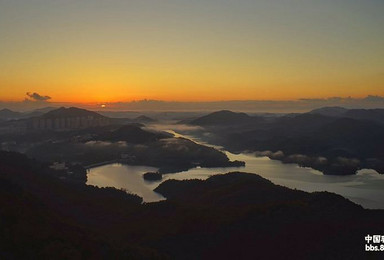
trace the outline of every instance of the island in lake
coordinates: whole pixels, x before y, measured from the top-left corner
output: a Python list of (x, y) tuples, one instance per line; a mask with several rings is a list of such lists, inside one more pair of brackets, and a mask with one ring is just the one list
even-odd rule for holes
[[(346, 258), (363, 257), (364, 235), (382, 226), (383, 210), (368, 210), (336, 194), (327, 192), (306, 192), (276, 185), (254, 173), (234, 172), (213, 176), (205, 180), (172, 180), (166, 174), (182, 172), (193, 168), (242, 167), (244, 162), (229, 159), (223, 151), (159, 129), (159, 121), (141, 117), (142, 121), (150, 122), (150, 127), (134, 119), (107, 117), (94, 112), (76, 108), (60, 108), (15, 119), (6, 119), (1, 124), (0, 140), (4, 151), (0, 151), (0, 178), (2, 207), (0, 213), (7, 230), (1, 233), (1, 251), (5, 258), (95, 258), (99, 257), (132, 258), (198, 259), (217, 258), (273, 258), (281, 256), (282, 251), (287, 258), (309, 258), (315, 254), (319, 258), (341, 257)], [(364, 167), (380, 171), (382, 155), (378, 138), (382, 135), (380, 119), (364, 121), (344, 116), (327, 116), (314, 113), (279, 115), (251, 115), (226, 111), (219, 111), (196, 118), (185, 118), (174, 127), (186, 128), (181, 131), (223, 146), (233, 151), (246, 151), (276, 159), (322, 170), (325, 174), (350, 174)], [(153, 189), (167, 200), (144, 204), (141, 197), (127, 190), (108, 187), (101, 188), (87, 185), (87, 169), (101, 165), (117, 163), (133, 166), (138, 165), (153, 166), (155, 171), (143, 173), (141, 180), (159, 184)], [(364, 140), (364, 144), (347, 143), (354, 138)], [(349, 127), (350, 132), (338, 131), (340, 125)], [(283, 239), (284, 243), (279, 243), (275, 238)], [(371, 136), (366, 136), (364, 131), (370, 131)], [(329, 143), (322, 142), (330, 136)]]
[(382, 227), (383, 210), (367, 210), (338, 195), (326, 192), (309, 193), (278, 186), (255, 174), (236, 172), (214, 176), (205, 181), (199, 180), (180, 181), (168, 180), (155, 189), (168, 199), (163, 202), (141, 204), (141, 197), (111, 188), (98, 188), (79, 183), (65, 182), (51, 175), (47, 166), (18, 153), (0, 152), (0, 160), (0, 197), (1, 203), (0, 214), (3, 224), (8, 229), (0, 232), (0, 246), (2, 257), (6, 259), (43, 258), (95, 258), (102, 257), (127, 258), (206, 259), (210, 258), (239, 259), (278, 258), (283, 251), (286, 258), (310, 258), (315, 255), (318, 259), (340, 258), (345, 259), (364, 258), (364, 239), (368, 231), (375, 232)]

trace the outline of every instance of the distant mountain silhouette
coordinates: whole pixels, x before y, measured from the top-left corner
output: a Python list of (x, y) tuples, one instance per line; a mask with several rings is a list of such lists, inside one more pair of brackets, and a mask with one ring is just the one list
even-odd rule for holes
[(49, 111), (41, 116), (43, 118), (65, 118), (82, 117), (86, 117), (103, 118), (107, 118), (95, 112), (75, 107), (71, 107), (67, 108), (63, 107), (57, 109)]
[(74, 107), (66, 108), (62, 107), (58, 109), (52, 110), (37, 117), (34, 117), (29, 120), (29, 129), (50, 130), (66, 130), (86, 128), (99, 126), (103, 126), (107, 125), (111, 123), (111, 119), (101, 115), (95, 112), (87, 110)]
[(58, 107), (42, 107), (44, 108), (39, 108), (32, 111), (33, 112), (35, 112), (46, 113), (56, 109), (58, 109)]
[(26, 119), (28, 118), (40, 116), (52, 110), (57, 109), (53, 107), (46, 107), (44, 108), (36, 109), (32, 111), (23, 112), (19, 112), (13, 111), (9, 109), (4, 109), (0, 110), (0, 119), (8, 120), (11, 119)]
[(152, 118), (142, 115), (140, 116), (139, 116), (133, 119), (134, 122), (141, 123), (152, 123), (156, 122), (156, 120)]
[(44, 114), (53, 110), (57, 109), (57, 107), (43, 107), (45, 108), (36, 109), (30, 112), (27, 112), (23, 114), (23, 118), (27, 118), (40, 116)]
[(221, 110), (223, 111), (214, 112), (191, 121), (190, 124), (195, 125), (205, 126), (206, 125), (223, 125), (240, 124), (249, 123), (252, 119), (253, 118), (245, 113), (238, 113), (227, 110)]
[(317, 114), (327, 116), (339, 117), (343, 117), (361, 120), (368, 120), (378, 122), (384, 124), (384, 109), (348, 109), (340, 107), (323, 107), (325, 108), (321, 108), (310, 111), (309, 114)]
[(338, 106), (334, 107), (326, 107), (315, 109), (309, 112), (311, 114), (318, 114), (326, 116), (340, 116), (344, 114), (344, 113), (348, 111), (348, 109), (341, 107), (337, 107)]
[(13, 111), (9, 109), (5, 109), (7, 108), (0, 110), (0, 119), (8, 120), (11, 119), (16, 119), (20, 117), (21, 117), (22, 113)]
[(369, 120), (378, 122), (384, 124), (384, 109), (351, 109), (353, 110), (349, 110), (342, 115), (345, 117), (362, 120)]
[(168, 138), (172, 136), (164, 133), (157, 133), (144, 130), (140, 127), (135, 125), (126, 125), (118, 128), (118, 129), (111, 132), (107, 132), (100, 135), (95, 138), (98, 140), (114, 142), (121, 141), (125, 141), (129, 143), (141, 144), (144, 143), (153, 142), (164, 138)]
[[(364, 168), (374, 169), (380, 173), (384, 173), (384, 126), (380, 121), (382, 109), (360, 110), (349, 110), (341, 108), (326, 108), (318, 110), (313, 113), (293, 114), (248, 124), (232, 124), (224, 125), (219, 122), (215, 124), (212, 120), (210, 125), (205, 125), (205, 131), (209, 131), (211, 135), (200, 135), (207, 141), (225, 147), (234, 152), (247, 151), (272, 151), (271, 158), (278, 159), (288, 163), (297, 163), (303, 166), (315, 168), (326, 174), (335, 174), (340, 175), (355, 174), (357, 170)], [(272, 154), (281, 151), (277, 157)], [(323, 156), (321, 163), (317, 160)]]
[(278, 132), (283, 132), (290, 135), (295, 135), (295, 134), (313, 130), (326, 124), (330, 123), (336, 120), (336, 118), (328, 116), (316, 114), (303, 113), (305, 114), (300, 114), (292, 116), (290, 115), (278, 118), (272, 124)]

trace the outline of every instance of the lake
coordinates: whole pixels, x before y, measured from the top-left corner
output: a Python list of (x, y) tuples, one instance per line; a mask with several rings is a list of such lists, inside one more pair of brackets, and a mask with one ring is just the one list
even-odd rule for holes
[[(188, 179), (205, 179), (213, 175), (226, 173), (232, 171), (242, 171), (257, 174), (279, 185), (310, 192), (317, 191), (327, 191), (337, 193), (366, 208), (384, 208), (384, 175), (380, 175), (376, 171), (366, 169), (358, 171), (357, 175), (341, 176), (334, 176), (324, 175), (320, 172), (309, 168), (300, 167), (296, 164), (284, 164), (276, 160), (272, 160), (267, 157), (256, 157), (251, 154), (234, 154), (215, 146), (215, 148), (221, 149), (232, 160), (236, 160), (245, 161), (246, 166), (238, 168), (196, 168), (182, 172), (163, 175), (163, 180), (158, 182), (144, 181), (143, 174), (147, 172), (157, 171), (157, 168), (142, 166), (134, 166), (118, 164), (111, 164), (89, 169), (87, 175), (88, 179), (87, 184), (102, 187), (108, 187), (123, 188), (134, 194), (141, 196), (145, 202), (153, 202), (166, 199), (159, 194), (153, 191), (160, 183), (169, 179), (183, 180)], [(208, 145), (193, 137), (182, 135), (169, 130), (177, 137), (182, 137), (190, 139), (198, 143)]]

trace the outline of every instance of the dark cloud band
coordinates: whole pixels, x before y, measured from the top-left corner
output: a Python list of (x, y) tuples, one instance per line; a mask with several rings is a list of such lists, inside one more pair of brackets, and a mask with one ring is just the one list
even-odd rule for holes
[(52, 98), (49, 96), (43, 96), (35, 92), (31, 93), (32, 92), (27, 92), (26, 94), (31, 100), (38, 101), (46, 101), (50, 99)]

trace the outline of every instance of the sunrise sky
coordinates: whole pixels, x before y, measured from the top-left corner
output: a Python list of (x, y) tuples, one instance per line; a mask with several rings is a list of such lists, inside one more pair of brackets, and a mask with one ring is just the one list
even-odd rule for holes
[(379, 0), (162, 0), (0, 0), (0, 101), (23, 100), (27, 92), (50, 96), (54, 102), (109, 102), (139, 100), (143, 98), (172, 101), (257, 100), (283, 100), (303, 98), (323, 98), (335, 96), (363, 97), (369, 95), (384, 95), (384, 1)]

